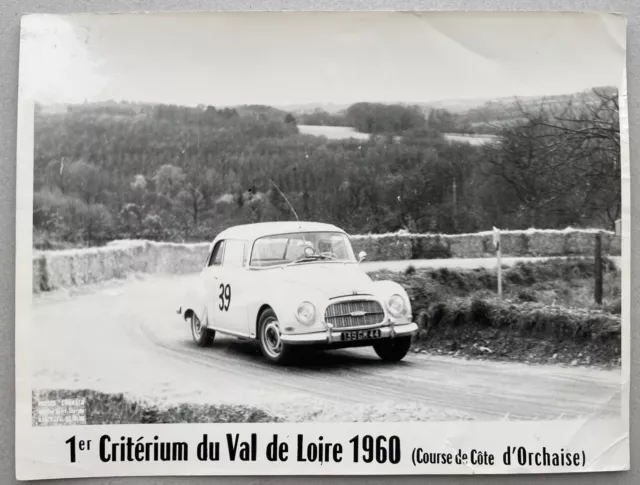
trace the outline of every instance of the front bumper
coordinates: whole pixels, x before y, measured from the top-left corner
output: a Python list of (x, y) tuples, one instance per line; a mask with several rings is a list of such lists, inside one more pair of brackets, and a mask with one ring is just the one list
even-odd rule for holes
[[(338, 330), (334, 329), (328, 329), (323, 331), (303, 334), (282, 334), (281, 339), (284, 343), (293, 345), (336, 344), (341, 344), (350, 345), (340, 339), (340, 335), (343, 331), (360, 330), (358, 327), (343, 329)], [(413, 335), (418, 329), (418, 324), (410, 322), (401, 324), (389, 325), (378, 327), (381, 331), (381, 338), (368, 341), (354, 341), (353, 345), (361, 344), (364, 342), (368, 342), (372, 343), (381, 339), (408, 336)]]

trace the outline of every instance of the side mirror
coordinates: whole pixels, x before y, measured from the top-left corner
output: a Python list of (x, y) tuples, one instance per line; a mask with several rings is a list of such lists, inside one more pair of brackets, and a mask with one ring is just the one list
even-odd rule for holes
[(360, 251), (358, 255), (358, 263), (362, 262), (366, 257), (366, 252), (364, 251)]

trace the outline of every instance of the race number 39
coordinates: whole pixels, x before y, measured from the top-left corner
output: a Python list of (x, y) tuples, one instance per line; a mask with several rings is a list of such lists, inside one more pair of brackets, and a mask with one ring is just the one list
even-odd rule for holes
[(220, 284), (219, 289), (220, 289), (219, 300), (219, 309), (223, 311), (227, 311), (230, 307), (231, 295), (231, 289), (229, 284)]

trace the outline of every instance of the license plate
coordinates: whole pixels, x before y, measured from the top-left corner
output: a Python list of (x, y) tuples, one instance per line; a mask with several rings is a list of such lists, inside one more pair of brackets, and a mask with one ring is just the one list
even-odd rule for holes
[(365, 330), (349, 331), (341, 332), (341, 341), (354, 341), (363, 340), (376, 339), (381, 338), (382, 334), (381, 329), (368, 329), (370, 330)]

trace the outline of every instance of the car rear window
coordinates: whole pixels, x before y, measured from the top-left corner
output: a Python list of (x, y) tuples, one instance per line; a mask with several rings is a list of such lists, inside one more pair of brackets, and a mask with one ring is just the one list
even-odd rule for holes
[(215, 246), (208, 262), (208, 266), (216, 266), (221, 264), (224, 252), (225, 241), (219, 241)]

